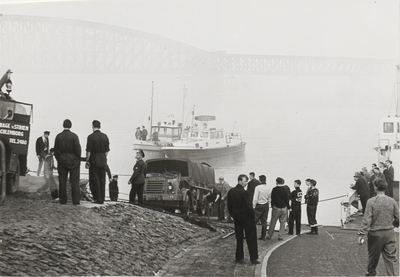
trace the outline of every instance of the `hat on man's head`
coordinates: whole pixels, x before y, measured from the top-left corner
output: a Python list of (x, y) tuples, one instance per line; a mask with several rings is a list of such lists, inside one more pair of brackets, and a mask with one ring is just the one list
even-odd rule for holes
[(113, 175), (113, 178), (118, 178), (118, 175)]
[(44, 131), (44, 134), (50, 134), (50, 131)]
[(94, 128), (100, 128), (101, 127), (101, 123), (97, 120), (93, 120), (92, 125)]
[(361, 177), (361, 176), (360, 172), (355, 172), (353, 177)]
[(140, 149), (136, 151), (139, 152), (144, 159), (145, 155), (144, 152)]

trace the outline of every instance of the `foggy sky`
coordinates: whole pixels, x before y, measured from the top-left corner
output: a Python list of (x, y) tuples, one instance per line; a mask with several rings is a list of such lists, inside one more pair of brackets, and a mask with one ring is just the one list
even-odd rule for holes
[(156, 0), (60, 1), (0, 0), (0, 13), (5, 14), (44, 16), (51, 17), (82, 20), (125, 27), (166, 37), (208, 51), (225, 51), (230, 54), (281, 55), (306, 56), (322, 56), (364, 58), (380, 58), (399, 59), (399, 0), (382, 0), (378, 1), (364, 0), (270, 0), (266, 1), (228, 0)]

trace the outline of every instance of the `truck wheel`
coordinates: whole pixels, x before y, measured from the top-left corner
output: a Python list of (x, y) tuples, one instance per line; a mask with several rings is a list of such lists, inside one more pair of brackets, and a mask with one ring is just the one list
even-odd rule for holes
[(15, 174), (7, 174), (6, 179), (7, 194), (12, 194), (16, 192), (17, 191), (19, 186), (20, 168), (19, 162), (18, 162)]
[(189, 194), (186, 194), (185, 199), (183, 203), (183, 205), (181, 209), (182, 213), (188, 217), (189, 217), (190, 213), (190, 198)]

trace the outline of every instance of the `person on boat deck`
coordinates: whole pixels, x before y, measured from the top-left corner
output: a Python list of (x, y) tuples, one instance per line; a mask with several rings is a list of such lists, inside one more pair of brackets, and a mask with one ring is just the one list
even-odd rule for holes
[[(376, 194), (374, 188), (373, 182), (378, 178), (382, 179), (379, 174), (381, 174), (378, 167), (377, 167), (372, 170), (372, 174), (369, 182), (368, 185), (370, 193), (369, 198), (371, 198), (375, 196)], [(383, 178), (384, 180), (384, 175)]]
[(156, 128), (152, 134), (152, 140), (156, 142), (159, 141), (157, 129), (156, 131)]
[(312, 179), (308, 179), (310, 186), (306, 193), (305, 198), (307, 205), (307, 216), (309, 224), (311, 228), (311, 231), (306, 234), (313, 235), (318, 235), (318, 226), (316, 218), (317, 207), (319, 200), (319, 191), (316, 187), (317, 181), (316, 181)]
[(366, 167), (363, 167), (361, 172), (362, 172), (364, 177), (366, 178), (367, 182), (369, 182), (371, 177), (371, 175), (368, 171)]
[(392, 166), (392, 161), (388, 160), (385, 163), (386, 167), (385, 176), (387, 184), (387, 188), (385, 194), (393, 198), (393, 188), (394, 174), (394, 170)]
[(117, 201), (118, 199), (119, 190), (118, 185), (118, 175), (114, 175), (112, 179), (110, 180), (109, 185), (109, 197), (111, 201)]
[(135, 138), (138, 140), (141, 140), (141, 136), (142, 138), (140, 127), (137, 127), (136, 130), (135, 134)]
[(354, 179), (356, 182), (356, 183), (351, 185), (351, 189), (352, 189), (356, 190), (360, 198), (361, 203), (362, 207), (362, 212), (364, 215), (366, 204), (370, 194), (368, 184), (365, 179), (366, 178), (360, 178), (362, 177), (360, 173), (358, 172), (357, 171), (354, 175)]
[[(367, 201), (366, 210), (360, 227), (357, 234), (361, 237), (368, 231), (368, 263), (366, 276), (376, 276), (376, 267), (377, 267), (381, 253), (384, 260), (387, 276), (399, 276), (399, 264), (397, 254), (398, 252), (396, 238), (394, 231), (394, 224), (398, 227), (399, 213), (399, 207), (394, 199), (385, 195), (385, 192), (387, 185), (385, 181), (378, 178), (373, 183), (377, 195)], [(397, 220), (397, 224), (393, 223)], [(379, 275), (383, 275), (381, 272)]]
[(148, 133), (145, 127), (146, 126), (142, 126), (142, 130), (141, 137), (142, 135), (142, 140), (145, 141), (147, 140), (147, 137)]

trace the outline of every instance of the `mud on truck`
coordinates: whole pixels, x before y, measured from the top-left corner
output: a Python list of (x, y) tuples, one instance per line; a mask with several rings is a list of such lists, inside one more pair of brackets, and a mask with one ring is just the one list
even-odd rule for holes
[(144, 204), (163, 208), (167, 210), (174, 210), (178, 209), (188, 217), (191, 211), (195, 211), (200, 215), (205, 215), (207, 204), (205, 196), (210, 193), (215, 184), (215, 176), (214, 169), (209, 165), (205, 163), (199, 163), (184, 159), (175, 159), (162, 158), (158, 159), (152, 159), (145, 162), (147, 166), (143, 198)]
[[(0, 206), (4, 201), (6, 194), (14, 193), (18, 190), (19, 182), (19, 176), (24, 176), (27, 171), (27, 155), (29, 142), (31, 115), (33, 105), (16, 101), (12, 99), (10, 95), (12, 88), (12, 83), (10, 79), (11, 70), (8, 70), (0, 80), (0, 196), (1, 194)], [(6, 85), (6, 92), (1, 91), (4, 85)]]

